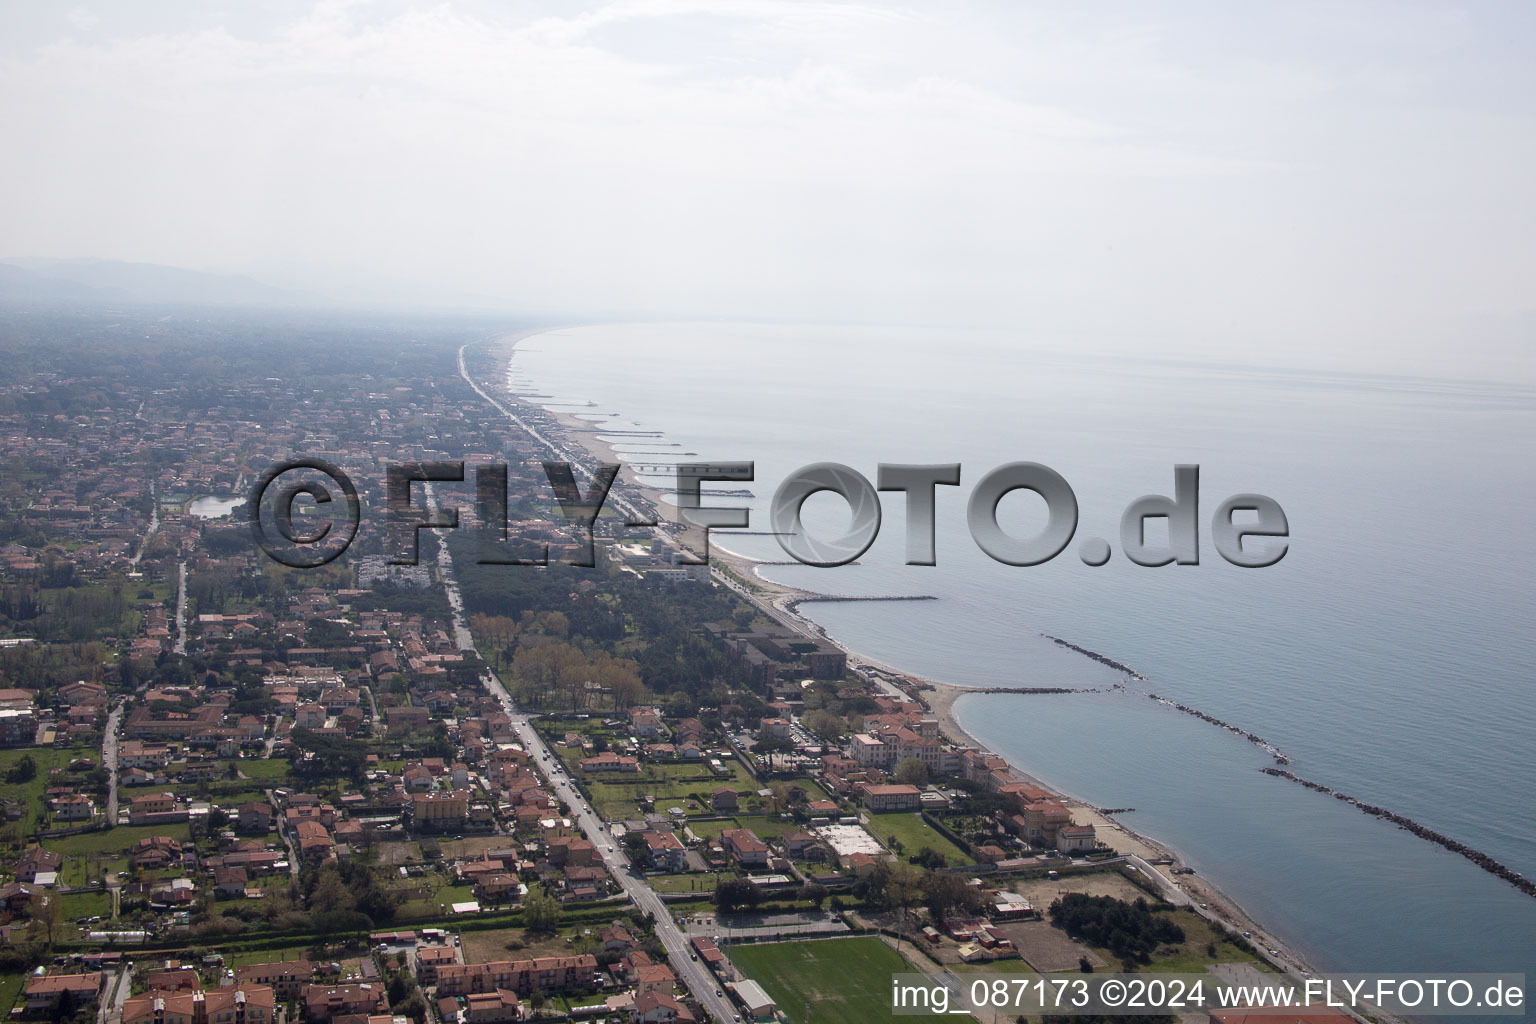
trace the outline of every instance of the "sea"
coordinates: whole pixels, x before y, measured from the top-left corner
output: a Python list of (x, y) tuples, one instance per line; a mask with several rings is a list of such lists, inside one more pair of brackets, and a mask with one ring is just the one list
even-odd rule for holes
[[(808, 603), (800, 610), (847, 648), (916, 675), (970, 687), (1093, 689), (1096, 693), (965, 695), (955, 714), (977, 740), (1056, 789), (1100, 807), (1131, 808), (1120, 820), (1165, 844), (1322, 971), (1524, 971), (1536, 978), (1536, 900), (1463, 858), (1329, 796), (1262, 772), (1276, 758), (1244, 738), (1149, 698), (1153, 692), (1262, 737), (1296, 775), (1399, 813), (1536, 878), (1536, 459), (1536, 390), (1521, 385), (1211, 362), (1146, 354), (1087, 356), (1049, 337), (959, 329), (716, 323), (651, 324), (558, 329), (522, 340), (508, 366), (509, 385), (547, 407), (582, 418), (664, 487), (673, 461), (753, 461), (752, 497), (705, 501), (751, 508), (751, 533), (715, 532), (714, 543), (767, 562), (788, 562), (767, 521), (773, 490), (797, 468), (822, 461), (843, 464), (875, 482), (880, 463), (961, 464), (960, 485), (936, 488), (936, 565), (907, 566), (904, 495), (885, 493), (879, 537), (855, 563), (832, 568), (777, 563), (760, 569), (770, 579), (834, 595), (931, 595), (936, 601)], [(1051, 562), (1026, 568), (994, 562), (971, 540), (966, 513), (971, 488), (995, 467), (1019, 461), (1048, 465), (1071, 485), (1080, 511), (1075, 539)], [(1174, 466), (1199, 465), (1199, 565), (1140, 566), (1120, 551), (1120, 514), (1138, 496), (1174, 494)], [(1211, 544), (1210, 517), (1229, 495), (1264, 494), (1283, 507), (1290, 533), (1284, 558), (1268, 568), (1234, 567)], [(1039, 533), (1047, 518), (1040, 498), (1019, 490), (997, 505), (999, 525), (1021, 538)], [(826, 492), (804, 503), (805, 528), (834, 537), (849, 527), (848, 506)], [(1141, 681), (1053, 643), (1055, 636), (1132, 667)], [(1110, 541), (1110, 562), (1090, 567), (1077, 553), (1086, 537)]]

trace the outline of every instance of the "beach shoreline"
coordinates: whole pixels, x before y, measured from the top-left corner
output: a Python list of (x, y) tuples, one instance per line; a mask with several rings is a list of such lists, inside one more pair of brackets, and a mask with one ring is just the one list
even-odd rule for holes
[[(961, 699), (985, 690), (922, 677), (848, 648), (798, 609), (800, 604), (831, 596), (773, 581), (760, 574), (763, 562), (711, 543), (708, 556), (716, 577), (784, 626), (837, 647), (845, 654), (849, 668), (887, 690), (914, 699), (933, 716), (948, 741), (994, 754), (965, 729), (955, 709)], [(1175, 847), (1138, 832), (1104, 811), (1071, 795), (1002, 755), (1012, 774), (1025, 783), (1053, 793), (1073, 812), (1074, 820), (1094, 825), (1099, 839), (1118, 852), (1141, 861), (1137, 870), (1154, 873), (1150, 881), (1171, 902), (1182, 904), (1238, 934), (1247, 934), (1261, 954), (1275, 950), (1267, 959), (1278, 968), (1297, 975), (1315, 973), (1315, 968), (1290, 945), (1256, 923), (1237, 901), (1200, 876), (1191, 873)], [(550, 416), (570, 440), (599, 462), (624, 462), (611, 443), (600, 439), (594, 420), (558, 408), (550, 409), (503, 386), (503, 396), (532, 415)], [(659, 488), (642, 482), (626, 469), (620, 476), (631, 497), (641, 496), (663, 516), (679, 541), (687, 543), (688, 529), (676, 519), (676, 507), (661, 500)], [(496, 346), (509, 374), (518, 343), (558, 328), (507, 335)], [(696, 535), (690, 549), (699, 548)]]

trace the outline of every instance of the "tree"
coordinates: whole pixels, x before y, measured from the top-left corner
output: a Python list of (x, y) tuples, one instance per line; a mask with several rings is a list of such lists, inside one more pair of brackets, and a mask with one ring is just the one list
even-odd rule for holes
[(816, 709), (806, 713), (802, 718), (802, 723), (808, 730), (819, 738), (826, 741), (833, 741), (844, 735), (846, 728), (842, 718), (824, 709)]
[(819, 909), (828, 895), (828, 890), (822, 885), (815, 883), (807, 883), (800, 889), (800, 898), (810, 903)]
[(921, 869), (909, 864), (899, 862), (890, 866), (889, 873), (885, 881), (884, 892), (887, 905), (902, 912), (903, 925), (907, 923), (909, 909), (923, 898), (925, 873)]
[(899, 762), (893, 772), (893, 776), (898, 783), (914, 785), (922, 785), (927, 782), (929, 774), (927, 766), (924, 762), (914, 757), (908, 757)]
[(34, 901), (30, 912), (32, 917), (42, 925), (46, 931), (48, 944), (50, 948), (55, 940), (57, 931), (61, 923), (60, 899), (52, 894), (39, 894)]
[(621, 841), (624, 851), (632, 862), (638, 862), (644, 857), (648, 850), (648, 845), (644, 833), (636, 832), (626, 832)]
[(761, 894), (757, 887), (745, 879), (730, 878), (718, 880), (713, 899), (718, 911), (722, 913), (727, 913), (740, 909), (755, 907), (760, 900)]
[(37, 777), (37, 764), (30, 754), (23, 754), (6, 773), (5, 778), (6, 782), (14, 785), (29, 782)]
[(941, 919), (952, 909), (973, 910), (981, 903), (980, 895), (962, 876), (942, 871), (936, 871), (928, 874), (924, 880), (925, 905), (936, 920)]
[(523, 918), (525, 927), (534, 932), (553, 932), (558, 926), (561, 915), (561, 908), (559, 902), (545, 892), (530, 893), (523, 905)]

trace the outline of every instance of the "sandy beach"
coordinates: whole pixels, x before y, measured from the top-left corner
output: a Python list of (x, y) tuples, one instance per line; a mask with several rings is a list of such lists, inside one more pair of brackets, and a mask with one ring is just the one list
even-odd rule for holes
[[(890, 692), (898, 692), (922, 703), (937, 720), (941, 731), (956, 745), (987, 749), (964, 729), (955, 712), (956, 704), (972, 690), (966, 686), (922, 678), (844, 647), (798, 610), (798, 603), (821, 595), (766, 579), (759, 573), (760, 562), (723, 548), (718, 540), (730, 537), (724, 532), (709, 548), (709, 558), (717, 581), (731, 587), (785, 627), (833, 644), (846, 653), (849, 668), (873, 679)], [(1263, 951), (1275, 950), (1269, 959), (1283, 969), (1297, 974), (1315, 972), (1310, 964), (1251, 919), (1234, 900), (1197, 875), (1173, 872), (1186, 866), (1173, 848), (1135, 831), (1099, 809), (1074, 798), (1010, 761), (1011, 772), (1023, 781), (1053, 793), (1071, 809), (1075, 821), (1096, 826), (1097, 838), (1120, 854), (1140, 860), (1139, 870), (1152, 871), (1153, 881), (1171, 902), (1181, 903), (1236, 932), (1251, 934), (1251, 941)], [(598, 437), (598, 421), (564, 409), (551, 410), (507, 390), (505, 379), (495, 382), (502, 396), (532, 418), (552, 418), (564, 434), (600, 462), (624, 462), (612, 445)], [(629, 498), (641, 497), (658, 511), (674, 538), (696, 552), (702, 547), (700, 530), (687, 528), (676, 520), (676, 507), (661, 500), (661, 491), (640, 481), (626, 468), (620, 478)], [(505, 337), (498, 346), (498, 356), (510, 360), (518, 343), (536, 333)]]

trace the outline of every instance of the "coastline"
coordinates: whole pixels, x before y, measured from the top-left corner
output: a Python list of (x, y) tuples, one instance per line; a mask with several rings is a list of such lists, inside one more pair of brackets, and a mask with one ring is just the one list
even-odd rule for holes
[[(964, 728), (955, 709), (961, 698), (985, 690), (921, 677), (848, 648), (798, 609), (801, 604), (835, 596), (809, 591), (765, 578), (760, 571), (764, 563), (711, 542), (708, 555), (717, 581), (730, 587), (787, 628), (834, 645), (846, 655), (849, 668), (887, 690), (916, 700), (937, 719), (941, 733), (952, 743), (994, 753)], [(1172, 872), (1188, 868), (1175, 848), (1138, 832), (1097, 807), (1076, 798), (1005, 757), (1012, 774), (1024, 782), (1055, 794), (1073, 813), (1074, 820), (1094, 825), (1100, 841), (1137, 862), (1132, 867), (1154, 876), (1150, 880), (1171, 903), (1183, 905), (1239, 934), (1247, 933), (1262, 957), (1270, 949), (1277, 954), (1264, 957), (1278, 969), (1294, 974), (1315, 973), (1315, 968), (1289, 945), (1254, 921), (1236, 900), (1199, 875)], [(531, 416), (548, 417), (564, 432), (566, 438), (599, 462), (624, 462), (611, 443), (600, 439), (596, 422), (574, 413), (545, 408), (535, 400), (510, 391), (502, 379), (501, 395)], [(620, 476), (631, 497), (642, 496), (683, 541), (686, 528), (676, 520), (676, 507), (660, 500), (661, 489), (641, 482), (627, 468)], [(508, 372), (519, 342), (558, 329), (551, 328), (506, 335), (492, 344), (499, 358), (505, 357)]]

